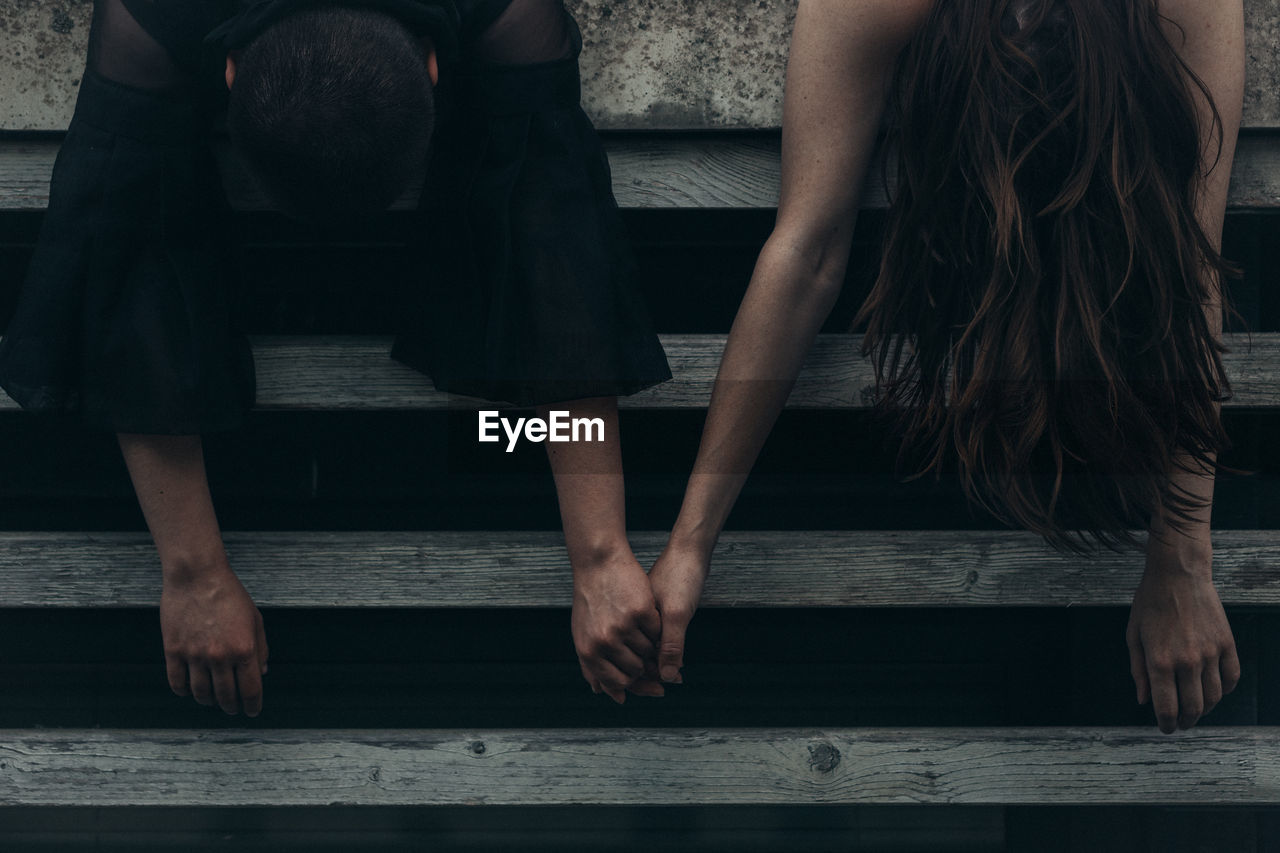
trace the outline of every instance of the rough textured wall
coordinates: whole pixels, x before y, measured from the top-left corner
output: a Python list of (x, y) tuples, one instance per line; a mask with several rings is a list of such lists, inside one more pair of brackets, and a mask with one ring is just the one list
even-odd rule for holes
[[(585, 107), (602, 129), (721, 129), (777, 126), (780, 122), (785, 61), (796, 0), (565, 0), (581, 24), (586, 41), (582, 62)], [(80, 75), (91, 4), (90, 0), (0, 0), (0, 130), (54, 130), (64, 128), (69, 120)], [(1248, 80), (1246, 96), (1246, 126), (1280, 127), (1280, 0), (1246, 0), (1248, 28)]]
[(63, 129), (69, 122), (82, 71), (92, 0), (56, 0), (0, 0), (0, 130)]
[(633, 129), (677, 129), (775, 127), (781, 124), (782, 83), (795, 10), (795, 0), (567, 0), (583, 29), (585, 43), (582, 59), (584, 106), (601, 127)]

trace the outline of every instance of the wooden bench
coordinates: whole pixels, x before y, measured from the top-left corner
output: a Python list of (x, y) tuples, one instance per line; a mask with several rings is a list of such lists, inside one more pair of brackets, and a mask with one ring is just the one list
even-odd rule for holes
[[(1280, 757), (1271, 725), (1205, 726), (1167, 738), (1144, 726), (719, 728), (710, 716), (701, 728), (303, 729), (28, 729), (0, 731), (0, 814), (20, 808), (131, 807), (510, 806), (904, 804), (1012, 806), (1151, 805), (1280, 806)], [(588, 40), (583, 60), (585, 105), (606, 134), (619, 203), (630, 210), (768, 211), (777, 201), (781, 83), (794, 4), (717, 0), (714, 16), (698, 4), (629, 4), (571, 1)], [(1057, 554), (1022, 532), (938, 529), (925, 531), (741, 530), (724, 534), (704, 602), (706, 608), (1078, 608), (1127, 606), (1142, 566), (1133, 553), (1081, 559)], [(572, 590), (561, 538), (554, 531), (228, 531), (226, 539), (233, 564), (260, 606), (280, 609), (388, 611), (565, 608)], [(55, 4), (42, 1), (0, 7), (9, 40), (0, 78), (0, 212), (35, 215), (48, 204), (47, 179), (74, 99), (90, 3)], [(389, 339), (380, 336), (256, 337), (260, 409), (266, 412), (442, 412), (475, 404), (435, 392), (420, 375), (387, 359)], [(41, 613), (155, 607), (159, 592), (153, 546), (135, 532), (0, 531), (0, 604)], [(1234, 216), (1280, 210), (1280, 70), (1273, 41), (1280, 19), (1275, 3), (1247, 0), (1249, 59), (1245, 120), (1229, 201)], [(1225, 604), (1271, 614), (1280, 603), (1276, 561), (1280, 532), (1245, 522), (1215, 535), (1215, 576)], [(853, 417), (866, 408), (871, 375), (849, 335), (823, 335), (787, 407)], [(724, 341), (723, 333), (664, 334), (675, 379), (623, 403), (639, 415), (705, 407)], [(1230, 413), (1263, 415), (1280, 405), (1280, 331), (1231, 336), (1228, 365), (1236, 390)], [(263, 206), (229, 161), (225, 178), (234, 204), (243, 211)], [(666, 537), (656, 529), (633, 535), (637, 556), (648, 566)], [(886, 190), (876, 182), (863, 207), (883, 208)]]

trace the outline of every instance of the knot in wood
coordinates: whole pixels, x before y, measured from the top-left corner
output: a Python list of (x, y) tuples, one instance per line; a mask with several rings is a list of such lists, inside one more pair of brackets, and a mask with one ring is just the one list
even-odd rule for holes
[(808, 745), (810, 767), (817, 772), (828, 773), (834, 770), (841, 761), (841, 753), (835, 746), (827, 741)]
[(474, 755), (481, 755), (485, 753), (486, 747), (483, 741), (475, 741), (470, 744), (470, 749)]

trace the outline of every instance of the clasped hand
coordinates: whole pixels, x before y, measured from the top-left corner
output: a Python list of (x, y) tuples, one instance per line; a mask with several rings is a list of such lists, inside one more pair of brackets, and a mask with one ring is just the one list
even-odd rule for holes
[(693, 552), (668, 547), (647, 576), (630, 551), (575, 572), (575, 588), (572, 618), (572, 633), (583, 676), (594, 692), (607, 694), (616, 702), (623, 703), (627, 692), (645, 696), (664, 696), (663, 682), (680, 683), (685, 631), (697, 607), (710, 559)]
[[(647, 576), (631, 553), (576, 576), (572, 624), (575, 643), (584, 676), (593, 689), (623, 703), (627, 691), (646, 696), (663, 696), (662, 682), (680, 683), (686, 630), (696, 610), (710, 563), (709, 554), (669, 544)], [(1198, 561), (1205, 565), (1190, 566), (1185, 553), (1152, 546), (1145, 575), (1134, 596), (1126, 639), (1139, 704), (1150, 702), (1162, 732), (1191, 727), (1237, 685), (1240, 666), (1231, 629), (1209, 572), (1210, 555)]]

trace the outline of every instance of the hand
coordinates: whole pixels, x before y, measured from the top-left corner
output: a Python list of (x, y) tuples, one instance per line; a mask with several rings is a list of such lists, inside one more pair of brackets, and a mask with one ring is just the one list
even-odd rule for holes
[(1146, 572), (1135, 594), (1126, 636), (1139, 705), (1152, 701), (1160, 730), (1167, 733), (1192, 727), (1202, 715), (1209, 713), (1222, 697), (1234, 689), (1240, 677), (1240, 666), (1231, 629), (1210, 575), (1211, 555), (1203, 548), (1201, 557), (1189, 557), (1184, 549), (1149, 544)]
[(267, 671), (268, 651), (261, 614), (234, 572), (224, 562), (202, 571), (166, 572), (160, 607), (161, 626), (170, 688), (179, 696), (191, 695), (202, 705), (218, 704), (226, 714), (236, 714), (242, 709), (249, 717), (257, 717), (262, 707), (262, 677)]
[(660, 619), (645, 572), (628, 548), (622, 553), (594, 565), (574, 567), (574, 599), (571, 623), (573, 637), (583, 675), (595, 693), (604, 692), (621, 705), (628, 690), (638, 695), (661, 696), (664, 692), (658, 680), (655, 647), (660, 631)]
[(687, 628), (697, 608), (710, 564), (709, 556), (701, 549), (679, 546), (670, 541), (649, 573), (649, 580), (661, 619), (661, 635), (659, 643), (658, 662), (661, 679), (665, 682), (682, 683), (683, 653)]

